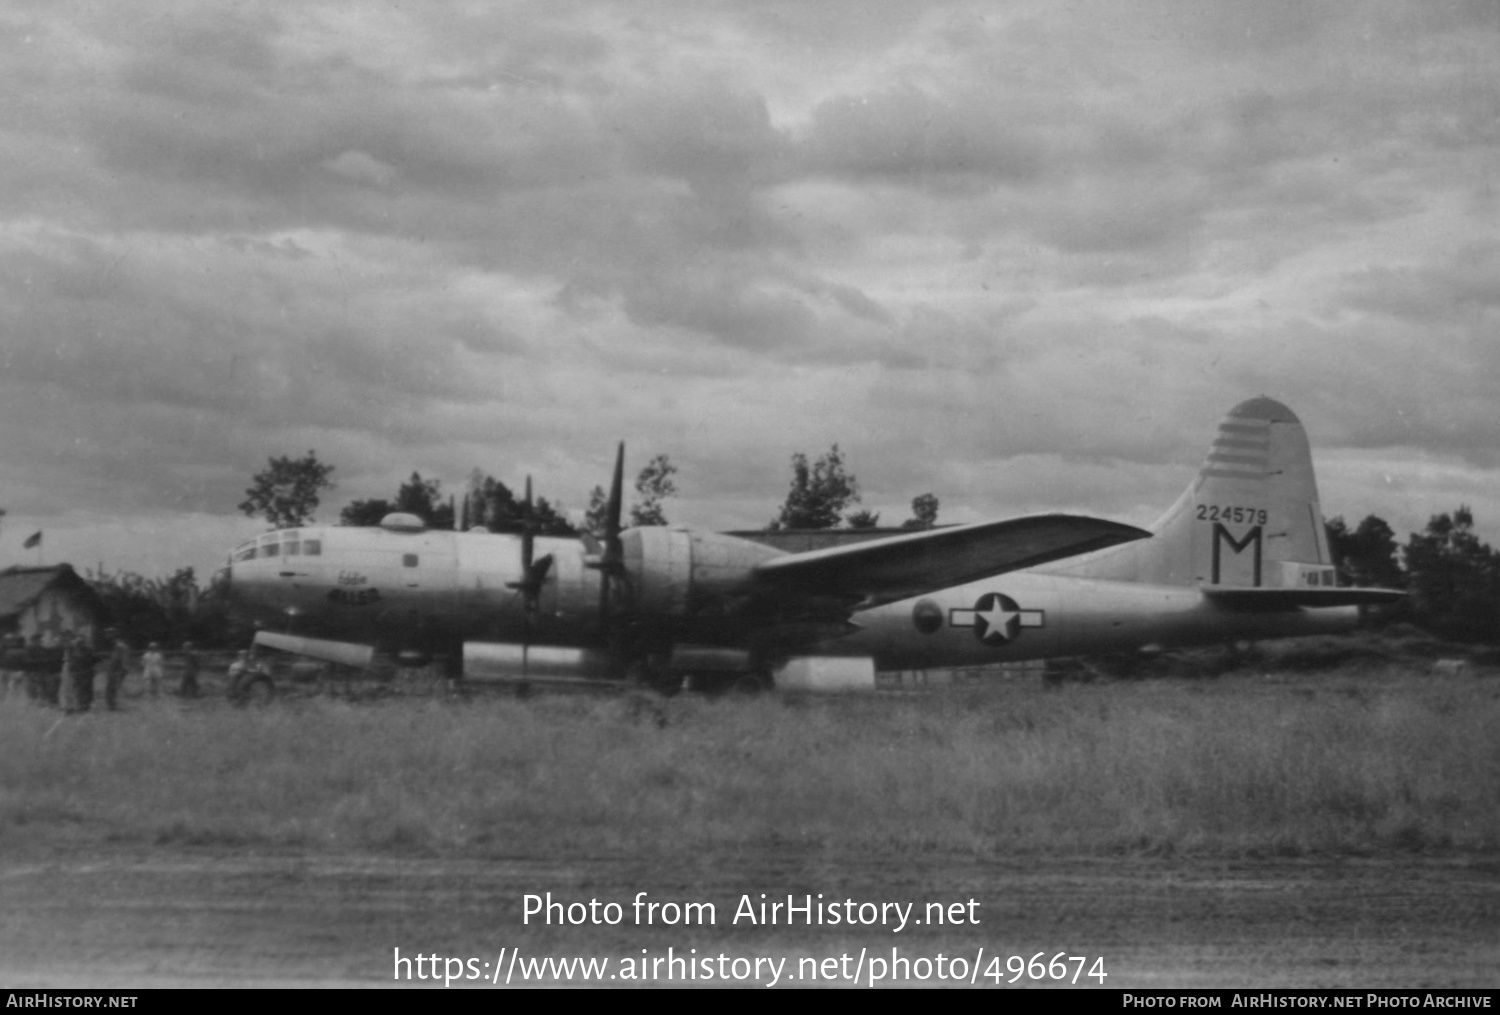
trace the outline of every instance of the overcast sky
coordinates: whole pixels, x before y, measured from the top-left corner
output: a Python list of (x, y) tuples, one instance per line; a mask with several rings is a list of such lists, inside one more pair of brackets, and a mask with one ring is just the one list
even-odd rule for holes
[(1433, 513), (1471, 504), (1485, 538), (1500, 542), (1500, 218), (1500, 3), (1256, 2), (613, 2), (88, 4), (11, 0), (0, 7), (0, 447), (0, 563), (36, 561), (20, 542), (44, 529), (43, 561), (157, 573), (216, 566), (229, 546), (264, 527), (235, 509), (268, 457), (313, 450), (336, 470), (319, 521), (355, 498), (390, 496), (413, 469), (457, 492), (474, 466), (580, 510), (626, 439), (631, 474), (658, 452), (680, 467), (671, 520), (720, 529), (764, 525), (785, 495), (790, 454), (841, 447), (870, 508), (894, 525), (930, 490), (950, 523), (1065, 508), (1146, 524), (1189, 482), (1224, 411), (1260, 393), (1286, 401), (1309, 429), (1327, 515), (1383, 515), (1403, 538)]

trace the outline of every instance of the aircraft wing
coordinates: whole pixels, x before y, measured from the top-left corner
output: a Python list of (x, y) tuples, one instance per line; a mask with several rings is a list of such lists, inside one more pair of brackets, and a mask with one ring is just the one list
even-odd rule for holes
[(1310, 608), (1391, 604), (1405, 598), (1407, 593), (1392, 589), (1354, 587), (1338, 588), (1258, 588), (1236, 587), (1232, 588), (1203, 588), (1204, 592), (1214, 604), (1227, 609), (1240, 612), (1267, 612), (1284, 611), (1304, 607)]
[(781, 591), (864, 600), (863, 605), (876, 605), (1149, 537), (1150, 532), (1128, 525), (1090, 517), (1058, 514), (924, 530), (875, 540), (776, 557), (757, 565), (753, 573), (757, 583)]

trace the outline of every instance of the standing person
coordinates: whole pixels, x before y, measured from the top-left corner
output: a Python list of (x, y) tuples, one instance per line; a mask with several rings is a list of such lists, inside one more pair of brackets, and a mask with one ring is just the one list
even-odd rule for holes
[(227, 678), (226, 695), (231, 701), (240, 702), (243, 686), (247, 685), (257, 667), (252, 650), (240, 650), (227, 670)]
[(181, 680), (178, 692), (179, 696), (185, 698), (197, 698), (200, 692), (198, 677), (200, 666), (200, 660), (194, 644), (189, 641), (183, 643), (181, 653), (181, 663), (182, 667)]
[(116, 636), (106, 663), (105, 705), (107, 709), (113, 711), (118, 710), (118, 697), (120, 688), (126, 677), (130, 663), (129, 647), (123, 638)]
[(17, 633), (4, 638), (3, 655), (0, 659), (0, 665), (3, 669), (4, 697), (8, 699), (24, 691), (26, 680), (27, 663), (24, 639)]
[(28, 693), (34, 702), (59, 706), (62, 661), (63, 657), (61, 649), (43, 646), (41, 634), (33, 634), (27, 649), (28, 681)]
[(62, 662), (56, 702), (63, 711), (70, 714), (79, 711), (77, 691), (78, 683), (76, 676), (79, 661), (74, 634), (70, 631), (66, 631), (61, 635), (62, 643)]
[(74, 692), (77, 711), (90, 712), (94, 698), (96, 654), (90, 641), (82, 635), (75, 634), (73, 643), (75, 656), (74, 673)]
[(165, 675), (165, 660), (158, 643), (153, 641), (149, 643), (147, 651), (142, 655), (143, 675), (148, 697), (154, 699), (159, 697), (161, 684)]
[(94, 669), (95, 657), (87, 643), (77, 632), (66, 632), (63, 636), (64, 641), (62, 666), (59, 684), (59, 704), (67, 714), (90, 711), (93, 699)]

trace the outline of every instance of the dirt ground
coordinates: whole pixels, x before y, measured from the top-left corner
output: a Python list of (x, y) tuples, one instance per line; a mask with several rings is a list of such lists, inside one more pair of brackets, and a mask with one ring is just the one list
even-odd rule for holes
[[(435, 955), (475, 961), (447, 968), (482, 980), (455, 980), (453, 985), (484, 986), (502, 965), (517, 985), (528, 961), (548, 957), (608, 957), (604, 983), (623, 986), (630, 971), (659, 986), (672, 968), (655, 959), (710, 959), (713, 971), (765, 986), (773, 967), (753, 960), (785, 958), (780, 985), (804, 985), (816, 967), (820, 985), (849, 985), (838, 977), (860, 969), (860, 986), (893, 951), (914, 963), (905, 982), (952, 985), (958, 958), (978, 985), (1007, 984), (1009, 956), (1083, 956), (1081, 986), (1101, 958), (1106, 987), (1494, 987), (1500, 984), (1500, 863), (1449, 858), (1215, 860), (1151, 858), (980, 861), (932, 855), (915, 862), (792, 852), (699, 857), (684, 861), (614, 857), (503, 860), (271, 854), (219, 847), (114, 850), (96, 845), (73, 852), (0, 859), (0, 984), (8, 987), (290, 985), (393, 985), (397, 958)], [(824, 903), (913, 903), (917, 921), (934, 902), (964, 924), (891, 926), (763, 925), (733, 920), (742, 895), (758, 906), (762, 892), (771, 901), (822, 893)], [(641, 891), (648, 901), (715, 904), (713, 926), (637, 926), (630, 903)], [(598, 924), (523, 923), (525, 896), (549, 893), (555, 903), (599, 901)], [(404, 985), (433, 986), (431, 963), (410, 964)], [(677, 976), (705, 981), (705, 967), (677, 964)], [(621, 905), (616, 926), (603, 924), (610, 902)], [(934, 962), (945, 955), (943, 979)]]

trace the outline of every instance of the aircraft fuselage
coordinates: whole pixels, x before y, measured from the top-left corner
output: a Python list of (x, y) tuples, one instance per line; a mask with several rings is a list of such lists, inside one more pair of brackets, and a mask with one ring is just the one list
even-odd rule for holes
[[(738, 616), (732, 608), (736, 581), (748, 581), (749, 567), (780, 552), (736, 537), (664, 529), (631, 531), (633, 598), (667, 645), (757, 647), (773, 666), (777, 655), (869, 656), (879, 670), (969, 666), (1129, 649), (1152, 643), (1170, 645), (1316, 633), (1349, 628), (1358, 619), (1355, 607), (1266, 613), (1225, 610), (1193, 585), (1163, 585), (1049, 573), (1047, 568), (1017, 571), (849, 613), (837, 624), (794, 610), (784, 617)], [(553, 559), (529, 617), (520, 591), (522, 539), (514, 535), (441, 531), (397, 532), (371, 528), (314, 527), (269, 533), (238, 548), (232, 558), (230, 592), (237, 609), (268, 631), (451, 654), (466, 642), (528, 643), (536, 646), (605, 647), (607, 626), (601, 614), (601, 576), (580, 539), (537, 537), (533, 553)]]
[[(237, 612), (269, 630), (310, 636), (367, 641), (384, 646), (399, 646), (414, 637), (467, 640), (506, 640), (523, 637), (528, 620), (523, 599), (514, 586), (522, 579), (521, 538), (513, 535), (443, 531), (393, 532), (377, 528), (309, 527), (268, 533), (235, 549), (230, 565), (229, 594)], [(530, 624), (538, 640), (584, 641), (599, 631), (600, 575), (585, 565), (585, 545), (577, 539), (537, 537), (536, 554), (553, 556), (552, 572), (542, 586)]]
[(1177, 646), (1269, 637), (1288, 637), (1348, 630), (1358, 622), (1356, 606), (1269, 613), (1231, 611), (1218, 606), (1198, 588), (1085, 578), (1047, 573), (1040, 570), (1011, 573), (856, 613), (854, 620), (861, 629), (836, 645), (838, 654), (871, 655), (882, 669), (972, 666), (1062, 656), (1076, 656), (1135, 649), (1146, 645)]

